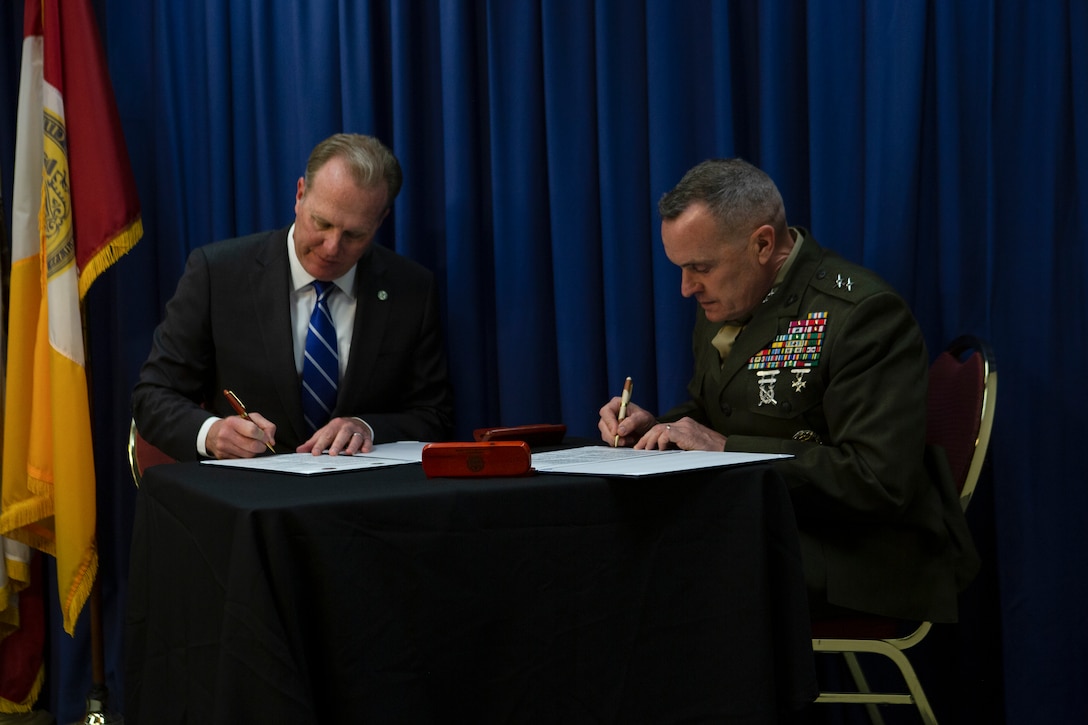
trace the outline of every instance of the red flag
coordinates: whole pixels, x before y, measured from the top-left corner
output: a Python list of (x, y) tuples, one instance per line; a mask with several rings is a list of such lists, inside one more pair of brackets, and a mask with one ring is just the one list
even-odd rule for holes
[[(139, 202), (103, 50), (89, 0), (46, 0), (46, 22), (53, 18), (59, 31), (62, 93), (67, 122), (68, 154), (71, 182), (71, 198), (75, 221), (76, 264), (79, 271), (79, 295), (81, 300), (95, 279), (138, 242), (142, 235)], [(53, 33), (46, 26), (47, 53)], [(27, 7), (41, 4), (41, 0), (27, 0)], [(50, 67), (46, 64), (46, 83), (50, 82)]]
[[(37, 565), (38, 555), (34, 555), (33, 561), (20, 562), (26, 570), (25, 575), (26, 586), (16, 594), (9, 594), (5, 614), (13, 621), (6, 623), (4, 636), (0, 643), (0, 713), (27, 712), (31, 710), (40, 693), (44, 678), (44, 607), (41, 589), (40, 569)], [(6, 548), (19, 544), (5, 540)], [(8, 625), (15, 628), (7, 631)]]
[(12, 253), (0, 533), (56, 556), (59, 594), (65, 629), (71, 634), (97, 573), (95, 483), (82, 321), (84, 296), (95, 279), (143, 236), (139, 207), (99, 37), (89, 0), (26, 0), (13, 201)]

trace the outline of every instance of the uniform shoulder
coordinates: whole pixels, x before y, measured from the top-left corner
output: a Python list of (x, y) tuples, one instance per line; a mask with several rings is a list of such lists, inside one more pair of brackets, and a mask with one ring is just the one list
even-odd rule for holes
[(857, 301), (876, 294), (896, 291), (885, 280), (876, 273), (860, 265), (847, 260), (831, 250), (823, 249), (822, 254), (814, 268), (808, 285), (820, 292), (847, 301)]

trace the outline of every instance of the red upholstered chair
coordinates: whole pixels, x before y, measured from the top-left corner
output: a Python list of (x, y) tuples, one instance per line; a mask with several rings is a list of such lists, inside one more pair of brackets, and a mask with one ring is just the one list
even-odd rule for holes
[[(927, 441), (944, 449), (960, 494), (961, 504), (965, 509), (974, 492), (987, 450), (995, 407), (997, 379), (995, 360), (987, 344), (975, 337), (963, 336), (952, 342), (931, 364), (927, 406)], [(816, 702), (865, 704), (874, 725), (884, 725), (877, 704), (914, 704), (924, 723), (935, 725), (936, 719), (920, 682), (905, 651), (922, 641), (931, 628), (931, 622), (911, 623), (873, 616), (812, 621), (813, 649), (819, 653), (842, 653), (857, 689), (853, 692), (820, 692)], [(858, 657), (859, 652), (885, 656), (896, 665), (906, 684), (908, 692), (884, 693), (871, 691)]]
[(135, 485), (139, 487), (144, 470), (151, 466), (163, 463), (171, 463), (176, 461), (142, 438), (139, 433), (133, 418), (130, 423), (130, 430), (127, 451), (131, 471)]

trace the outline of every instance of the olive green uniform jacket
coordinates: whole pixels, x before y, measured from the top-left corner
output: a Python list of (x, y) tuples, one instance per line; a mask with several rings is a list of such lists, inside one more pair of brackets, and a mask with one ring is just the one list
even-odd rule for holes
[(956, 621), (958, 593), (974, 575), (979, 565), (944, 455), (925, 444), (928, 357), (922, 334), (907, 304), (878, 276), (817, 245), (804, 229), (805, 240), (783, 282), (769, 294), (740, 333), (723, 364), (711, 342), (721, 324), (709, 322), (700, 309), (693, 335), (694, 375), (689, 385), (690, 400), (660, 418), (671, 422), (687, 415), (727, 436), (726, 451), (782, 452), (795, 455), (774, 464), (788, 483), (801, 537), (803, 560), (812, 606), (822, 599), (834, 606), (915, 620)]

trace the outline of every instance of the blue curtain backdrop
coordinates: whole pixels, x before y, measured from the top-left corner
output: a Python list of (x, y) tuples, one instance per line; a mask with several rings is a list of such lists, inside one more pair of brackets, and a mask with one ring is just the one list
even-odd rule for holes
[[(1080, 0), (749, 0), (557, 0), (479, 1), (97, 0), (96, 6), (143, 208), (146, 239), (97, 283), (88, 302), (110, 694), (121, 704), (122, 619), (134, 494), (124, 457), (130, 390), (188, 251), (213, 240), (290, 223), (295, 182), (315, 141), (342, 130), (376, 134), (402, 159), (407, 183), (380, 241), (432, 268), (441, 281), (460, 438), (479, 425), (562, 422), (576, 435), (595, 436), (596, 410), (632, 375), (639, 404), (660, 411), (681, 400), (690, 368), (691, 303), (679, 296), (679, 274), (662, 255), (655, 201), (687, 168), (706, 157), (740, 155), (769, 171), (783, 190), (791, 223), (809, 226), (821, 243), (879, 271), (912, 303), (933, 352), (962, 331), (989, 338), (998, 354), (1001, 380), (992, 458), (969, 516), (985, 560), (984, 572), (961, 599), (962, 624), (938, 629), (922, 674), (943, 716), (953, 722), (1049, 723), (1087, 721), (1088, 625), (1082, 611), (1086, 597), (1088, 486), (1082, 457), (1085, 363), (1088, 202), (1088, 4)], [(61, 723), (79, 720), (90, 679), (86, 613), (73, 640), (56, 624), (50, 646), (48, 702)], [(23, 2), (0, 4), (0, 156), (6, 219), (9, 212)]]

